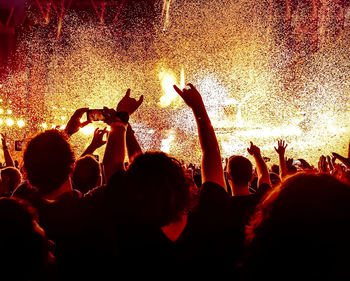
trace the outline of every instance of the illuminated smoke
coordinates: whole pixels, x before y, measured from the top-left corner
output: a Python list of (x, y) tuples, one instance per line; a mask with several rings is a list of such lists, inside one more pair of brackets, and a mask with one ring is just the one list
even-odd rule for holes
[[(315, 6), (307, 7), (301, 4), (296, 7), (275, 5), (276, 0), (211, 1), (207, 0), (173, 1), (159, 1), (158, 16), (160, 22), (155, 24), (153, 38), (149, 48), (146, 34), (135, 31), (127, 33), (130, 47), (126, 48), (121, 39), (105, 26), (84, 22), (73, 13), (67, 13), (51, 39), (37, 30), (26, 37), (21, 48), (28, 56), (20, 58), (24, 65), (19, 71), (11, 73), (7, 79), (1, 82), (0, 92), (1, 104), (0, 118), (3, 132), (10, 126), (14, 139), (31, 136), (36, 129), (63, 127), (74, 110), (80, 107), (101, 108), (105, 106), (115, 108), (119, 100), (128, 88), (132, 89), (131, 95), (137, 97), (143, 93), (145, 97), (144, 103), (131, 119), (137, 136), (145, 150), (165, 150), (184, 160), (198, 161), (201, 157), (193, 114), (173, 89), (173, 83), (184, 89), (186, 83), (192, 83), (200, 90), (218, 138), (223, 157), (235, 154), (248, 155), (246, 150), (250, 140), (260, 146), (264, 154), (276, 162), (277, 158), (273, 148), (278, 138), (283, 138), (288, 142), (287, 157), (302, 157), (316, 164), (320, 155), (337, 151), (345, 156), (350, 135), (350, 29), (350, 8), (342, 14), (335, 14), (341, 9), (336, 1), (322, 0), (316, 21)], [(97, 124), (92, 124), (73, 136), (72, 140), (78, 153), (91, 141), (92, 134)], [(344, 17), (344, 28), (340, 30), (338, 17)], [(25, 124), (21, 129), (17, 126), (21, 119)], [(298, 2), (303, 3), (308, 1), (280, 1), (281, 3)], [(57, 30), (61, 37), (56, 39)], [(14, 123), (5, 121), (10, 118)], [(288, 24), (289, 30), (283, 29)]]

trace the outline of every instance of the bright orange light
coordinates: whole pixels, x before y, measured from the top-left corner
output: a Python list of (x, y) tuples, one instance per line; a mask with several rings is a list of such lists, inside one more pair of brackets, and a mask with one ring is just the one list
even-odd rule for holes
[[(170, 70), (165, 70), (160, 73), (159, 74), (159, 78), (161, 82), (161, 86), (164, 94), (160, 99), (159, 104), (162, 107), (167, 107), (174, 104), (175, 108), (181, 104), (181, 99), (174, 89), (172, 85), (178, 85), (176, 77), (174, 73)], [(182, 72), (181, 77), (182, 75), (181, 81), (182, 79), (181, 84), (185, 84), (184, 83), (184, 72)], [(183, 88), (183, 86), (181, 85), (179, 86)]]
[(14, 121), (12, 119), (8, 119), (7, 118), (6, 123), (8, 126), (13, 126), (14, 125)]
[(85, 135), (90, 135), (94, 133), (95, 129), (95, 127), (91, 124), (88, 125), (84, 127), (79, 130), (81, 132)]

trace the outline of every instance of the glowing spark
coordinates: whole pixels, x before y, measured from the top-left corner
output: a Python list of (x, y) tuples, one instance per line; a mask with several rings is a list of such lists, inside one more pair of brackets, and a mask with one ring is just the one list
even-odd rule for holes
[(3, 122), (2, 118), (1, 120), (0, 118), (0, 124), (4, 123)]
[(8, 115), (9, 114), (12, 114), (12, 110), (7, 110)]
[(6, 119), (6, 124), (9, 126), (13, 126), (14, 125), (14, 121), (11, 119)]
[(164, 17), (163, 31), (166, 31), (170, 23), (170, 18), (169, 14), (170, 8), (171, 0), (164, 0), (163, 4), (162, 13), (162, 17)]
[(0, 109), (0, 114), (3, 114), (4, 112), (4, 110), (2, 109)]
[(180, 85), (181, 89), (185, 88), (186, 84), (185, 86), (185, 74), (184, 67), (181, 68), (181, 72)]
[(47, 124), (46, 123), (42, 123), (41, 125), (45, 130), (47, 128)]

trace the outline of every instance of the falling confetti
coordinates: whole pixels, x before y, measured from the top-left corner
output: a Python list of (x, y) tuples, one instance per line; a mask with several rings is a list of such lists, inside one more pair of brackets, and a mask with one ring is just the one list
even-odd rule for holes
[[(316, 165), (321, 154), (329, 155), (333, 150), (345, 155), (350, 137), (350, 8), (346, 5), (341, 26), (339, 17), (336, 13), (340, 8), (336, 1), (320, 0), (320, 5), (312, 5), (316, 1), (301, 1), (305, 4), (292, 5), (288, 0), (283, 7), (272, 0), (211, 1), (207, 0), (179, 1), (160, 0), (154, 25), (149, 30), (126, 32), (117, 36), (107, 25), (84, 20), (74, 12), (67, 12), (59, 26), (59, 36), (47, 34), (46, 28), (39, 28), (27, 33), (19, 48), (22, 55), (19, 69), (10, 73), (7, 79), (1, 81), (0, 96), (6, 102), (1, 102), (1, 127), (3, 131), (10, 125), (14, 139), (27, 139), (39, 130), (50, 128), (63, 128), (71, 114), (79, 107), (100, 108), (104, 106), (115, 108), (118, 102), (128, 88), (132, 89), (131, 94), (134, 98), (144, 93), (144, 103), (130, 120), (144, 150), (163, 150), (180, 159), (199, 163), (201, 156), (196, 128), (192, 113), (172, 89), (172, 83), (184, 87), (186, 83), (193, 83), (201, 93), (218, 138), (223, 158), (235, 154), (248, 155), (246, 148), (252, 140), (272, 162), (278, 163), (274, 147), (278, 139), (283, 138), (288, 142), (287, 156), (305, 159)], [(73, 136), (72, 141), (78, 155), (87, 146), (96, 127), (102, 128), (105, 124), (93, 123)], [(134, 25), (144, 26), (141, 20)], [(103, 153), (103, 147), (98, 153)]]

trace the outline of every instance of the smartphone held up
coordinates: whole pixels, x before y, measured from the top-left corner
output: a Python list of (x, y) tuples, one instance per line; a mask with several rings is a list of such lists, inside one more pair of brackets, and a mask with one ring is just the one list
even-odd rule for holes
[(86, 112), (87, 116), (87, 120), (92, 122), (93, 121), (103, 121), (105, 120), (104, 109), (90, 109)]

